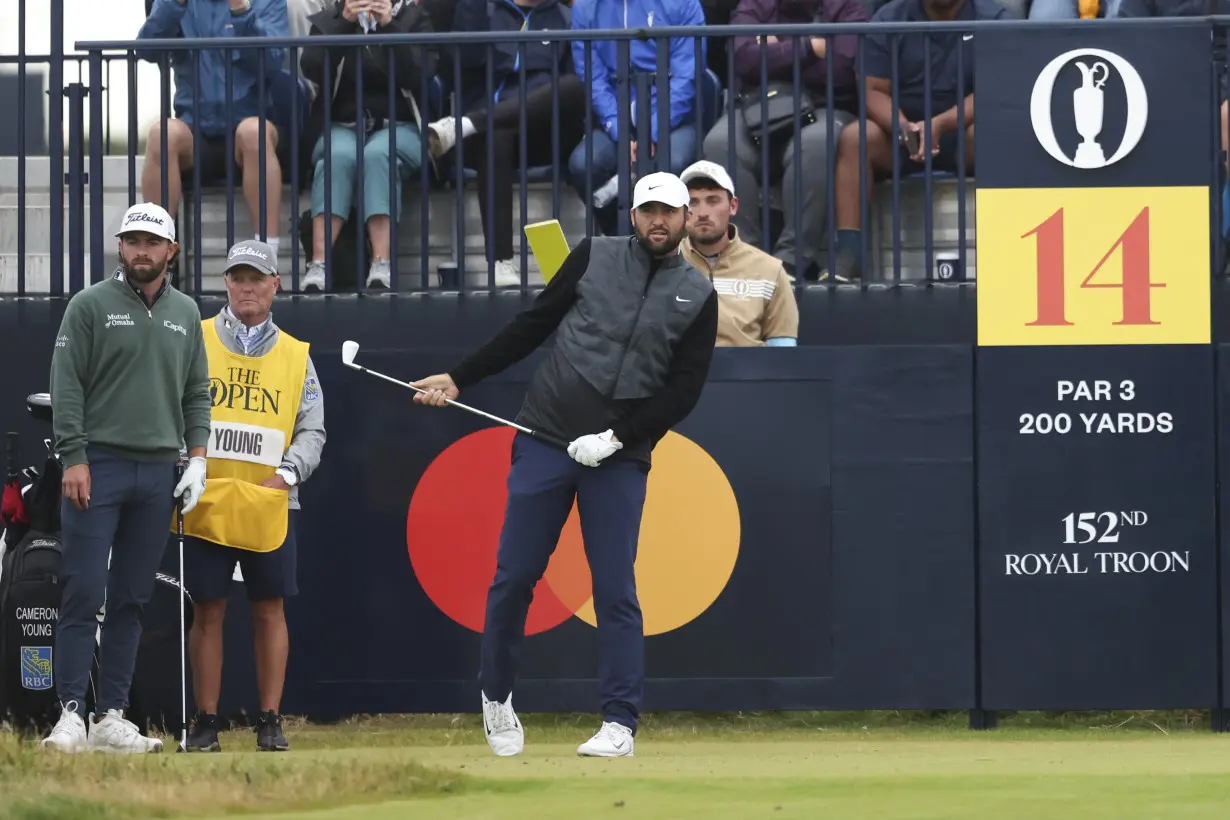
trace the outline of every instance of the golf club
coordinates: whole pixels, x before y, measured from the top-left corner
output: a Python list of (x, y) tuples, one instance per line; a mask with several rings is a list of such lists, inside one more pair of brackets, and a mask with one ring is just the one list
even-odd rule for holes
[[(483, 417), (500, 424), (508, 426), (558, 448), (566, 450), (568, 443), (556, 437), (530, 429), (516, 423), (446, 398), (447, 404)], [(359, 343), (347, 340), (342, 345), (342, 361), (346, 366), (419, 393), (426, 393), (430, 391), (415, 387), (410, 383), (401, 381), (359, 365), (354, 362), (359, 350)]]
[(186, 641), (184, 591), (184, 523), (183, 498), (181, 497), (176, 503), (177, 521), (179, 579), (180, 587), (178, 591), (180, 618), (180, 627), (179, 631), (181, 655), (181, 738), (178, 752), (187, 752), (186, 676), (187, 672), (186, 659)]

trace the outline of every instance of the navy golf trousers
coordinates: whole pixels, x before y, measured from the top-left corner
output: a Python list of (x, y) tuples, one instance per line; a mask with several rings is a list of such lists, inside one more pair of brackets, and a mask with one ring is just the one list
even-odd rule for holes
[(503, 702), (512, 690), (518, 673), (527, 616), (535, 585), (543, 576), (575, 500), (578, 506), (584, 543), (591, 574), (600, 652), (599, 684), (604, 720), (619, 723), (635, 732), (642, 702), (644, 673), (644, 637), (642, 616), (635, 588), (634, 568), (649, 465), (631, 460), (606, 462), (595, 469), (579, 464), (562, 451), (519, 433), (514, 440), (505, 517), (498, 550), (496, 575), (488, 593), (479, 682), (488, 699)]
[(91, 449), (88, 453), (92, 495), (87, 510), (79, 510), (66, 498), (62, 503), (62, 589), (56, 634), (54, 661), (57, 697), (61, 703), (77, 701), (79, 715), (83, 709), (94, 655), (97, 615), (105, 600), (106, 610), (100, 645), (96, 713), (126, 708), (142, 629), (142, 611), (152, 596), (155, 580), (169, 538), (174, 508), (175, 464), (136, 462), (113, 457)]

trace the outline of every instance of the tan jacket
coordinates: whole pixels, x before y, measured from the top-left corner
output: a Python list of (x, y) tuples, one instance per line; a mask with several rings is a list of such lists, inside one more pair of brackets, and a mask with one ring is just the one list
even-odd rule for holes
[(690, 238), (685, 238), (679, 246), (687, 261), (702, 272), (709, 273), (719, 297), (719, 320), (716, 347), (764, 346), (767, 339), (784, 337), (797, 338), (799, 315), (792, 284), (780, 260), (741, 240), (732, 224), (730, 230), (731, 240), (713, 264), (692, 245)]

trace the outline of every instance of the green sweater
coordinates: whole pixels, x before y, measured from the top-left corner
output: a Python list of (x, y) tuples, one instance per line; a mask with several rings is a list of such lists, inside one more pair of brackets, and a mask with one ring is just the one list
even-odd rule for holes
[(56, 449), (65, 468), (87, 462), (86, 448), (95, 446), (114, 455), (136, 461), (175, 461), (183, 449), (207, 446), (211, 412), (210, 379), (199, 310), (192, 299), (168, 285), (149, 309), (141, 296), (123, 280), (114, 277), (91, 286), (71, 297), (57, 336), (52, 361), (50, 386)]

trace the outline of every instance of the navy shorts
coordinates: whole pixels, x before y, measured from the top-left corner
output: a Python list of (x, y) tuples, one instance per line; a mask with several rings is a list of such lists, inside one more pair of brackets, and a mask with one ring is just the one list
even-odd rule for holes
[(191, 537), (185, 537), (184, 554), (184, 568), (185, 584), (193, 600), (208, 601), (228, 598), (235, 566), (240, 567), (249, 600), (262, 600), (292, 597), (298, 593), (296, 573), (296, 526), (297, 510), (290, 510), (287, 536), (282, 546), (274, 551), (262, 553), (225, 546)]

